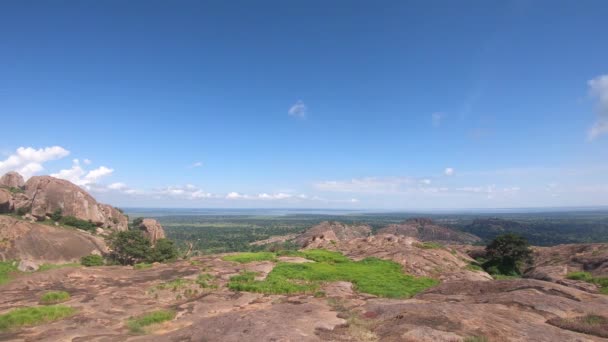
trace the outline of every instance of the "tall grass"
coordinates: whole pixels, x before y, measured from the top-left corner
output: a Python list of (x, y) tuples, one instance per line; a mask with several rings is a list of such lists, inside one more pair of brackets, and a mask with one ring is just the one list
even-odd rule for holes
[(62, 291), (50, 291), (43, 294), (40, 299), (40, 303), (43, 304), (47, 305), (52, 304), (57, 304), (63, 302), (64, 302), (70, 299), (70, 295), (68, 292)]
[(166, 321), (171, 320), (175, 317), (176, 313), (172, 310), (158, 310), (156, 311), (150, 312), (137, 317), (130, 318), (127, 322), (127, 326), (132, 333), (144, 333), (146, 327), (159, 323)]
[(27, 326), (50, 322), (62, 319), (71, 316), (77, 311), (70, 307), (59, 305), (52, 306), (28, 307), (16, 309), (0, 316), (0, 331), (8, 330), (18, 328), (23, 326)]

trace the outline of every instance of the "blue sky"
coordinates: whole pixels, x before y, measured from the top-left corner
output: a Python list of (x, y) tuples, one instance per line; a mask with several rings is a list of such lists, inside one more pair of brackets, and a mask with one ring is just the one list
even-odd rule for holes
[(0, 172), (17, 169), (26, 175), (53, 174), (83, 186), (101, 200), (121, 206), (186, 207), (294, 207), (379, 209), (476, 208), (608, 205), (608, 45), (603, 41), (608, 34), (608, 2), (594, 1), (303, 1), (147, 1), (53, 2), (5, 1), (0, 4), (0, 143)]

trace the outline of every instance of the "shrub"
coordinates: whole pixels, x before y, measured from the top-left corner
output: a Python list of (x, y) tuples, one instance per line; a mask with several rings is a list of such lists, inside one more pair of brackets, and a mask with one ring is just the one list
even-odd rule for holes
[(138, 270), (151, 268), (153, 265), (149, 263), (138, 263), (133, 266), (134, 269)]
[(51, 219), (56, 222), (60, 221), (62, 217), (62, 210), (61, 208), (57, 208), (51, 215)]
[(113, 250), (111, 255), (118, 263), (125, 265), (132, 265), (136, 263), (139, 263), (149, 258), (151, 250), (150, 241), (146, 238), (144, 236), (141, 231), (135, 230), (130, 230), (128, 231), (123, 231), (112, 234), (108, 239), (110, 247)]
[(60, 223), (69, 226), (84, 230), (93, 232), (95, 231), (97, 227), (92, 221), (88, 221), (77, 218), (73, 216), (65, 216), (61, 218)]
[(546, 322), (560, 328), (595, 336), (608, 338), (608, 318), (604, 316), (593, 314), (588, 314), (588, 315), (571, 318), (554, 318)]
[(591, 273), (587, 272), (572, 272), (567, 274), (567, 279), (579, 280), (594, 284), (598, 286), (600, 293), (604, 294), (608, 294), (608, 277), (594, 277)]
[(178, 255), (178, 251), (173, 241), (166, 239), (158, 239), (156, 243), (152, 250), (148, 259), (148, 261), (153, 262), (163, 262), (177, 259)]
[(132, 333), (145, 333), (144, 328), (154, 324), (160, 323), (165, 321), (172, 320), (176, 315), (175, 311), (171, 310), (158, 310), (140, 316), (131, 318), (127, 321), (127, 325), (129, 329)]
[(79, 267), (80, 265), (81, 264), (73, 263), (67, 263), (63, 264), (41, 264), (37, 271), (42, 272), (40, 271), (45, 271), (55, 269), (70, 267)]
[(0, 331), (6, 330), (43, 323), (54, 321), (68, 317), (74, 314), (76, 310), (70, 307), (59, 305), (51, 305), (53, 306), (29, 307), (21, 308), (12, 310), (6, 314), (0, 315)]
[(92, 255), (88, 255), (81, 258), (81, 264), (88, 267), (95, 266), (103, 266), (104, 264), (104, 260), (102, 256), (94, 254), (90, 254)]
[(500, 274), (510, 276), (516, 276), (521, 274), (523, 266), (531, 261), (532, 257), (532, 251), (528, 243), (524, 238), (514, 234), (509, 233), (496, 237), (486, 248), (486, 257), (487, 261), (483, 264), (483, 268), (491, 274)]
[(19, 207), (21, 208), (17, 208), (16, 213), (20, 216), (26, 215), (27, 213), (31, 212), (31, 207)]
[(68, 292), (62, 291), (50, 291), (42, 295), (40, 299), (40, 303), (46, 305), (53, 304), (57, 304), (63, 302), (64, 302), (70, 299), (70, 295)]

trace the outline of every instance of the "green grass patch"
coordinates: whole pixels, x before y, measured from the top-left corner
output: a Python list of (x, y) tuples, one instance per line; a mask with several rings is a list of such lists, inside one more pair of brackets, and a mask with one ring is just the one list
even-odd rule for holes
[(218, 286), (214, 284), (210, 284), (210, 281), (214, 280), (216, 278), (212, 275), (207, 273), (203, 273), (198, 276), (195, 282), (197, 284), (202, 288), (215, 288)]
[(467, 270), (479, 272), (483, 272), (484, 270), (481, 266), (474, 263), (470, 263), (465, 267)]
[(513, 275), (495, 274), (489, 274), (496, 280), (507, 280), (518, 279), (523, 278), (519, 275)]
[(583, 281), (597, 285), (600, 293), (608, 295), (608, 277), (594, 277), (591, 273), (587, 272), (571, 272), (566, 275), (567, 278), (570, 279)]
[(271, 294), (315, 293), (323, 282), (340, 281), (347, 281), (352, 282), (358, 291), (383, 297), (396, 298), (407, 298), (437, 284), (437, 280), (423, 277), (417, 278), (403, 273), (400, 265), (394, 262), (370, 257), (360, 261), (353, 261), (336, 252), (318, 250), (302, 251), (307, 254), (307, 257), (326, 261), (318, 261), (314, 263), (278, 263), (264, 281), (255, 281), (256, 272), (245, 272), (230, 279), (228, 286), (231, 290), (257, 292)]
[(153, 265), (150, 263), (138, 263), (133, 266), (134, 269), (138, 270), (151, 268)]
[(59, 320), (73, 315), (76, 311), (74, 308), (60, 305), (54, 305), (52, 306), (28, 307), (16, 309), (0, 316), (0, 331), (15, 329), (20, 327), (41, 324)]
[(414, 246), (423, 249), (439, 249), (443, 248), (443, 245), (440, 244), (435, 242), (423, 242), (421, 243), (414, 243)]
[(145, 328), (158, 323), (171, 320), (175, 317), (176, 313), (172, 310), (158, 310), (156, 311), (150, 312), (143, 315), (131, 318), (127, 322), (127, 326), (132, 333), (145, 333)]
[(153, 288), (161, 290), (165, 290), (169, 289), (173, 291), (177, 291), (191, 284), (192, 284), (192, 280), (180, 278), (154, 286), (156, 287)]
[(68, 292), (62, 291), (50, 291), (43, 294), (40, 299), (40, 303), (45, 305), (56, 304), (64, 302), (70, 299), (70, 295)]
[(16, 262), (12, 261), (3, 261), (5, 262), (0, 262), (0, 285), (7, 283), (11, 278), (11, 274), (18, 272), (17, 265), (16, 267)]
[(64, 264), (42, 264), (37, 271), (45, 271), (55, 269), (70, 267), (80, 267), (81, 265), (77, 263), (66, 263)]
[(547, 323), (565, 329), (577, 332), (600, 337), (608, 338), (608, 317), (595, 314), (586, 314), (588, 315), (570, 318), (560, 318), (558, 317), (548, 320)]
[(276, 261), (276, 257), (275, 253), (267, 252), (248, 252), (242, 253), (227, 256), (223, 257), (223, 260), (241, 263), (245, 263), (257, 261)]

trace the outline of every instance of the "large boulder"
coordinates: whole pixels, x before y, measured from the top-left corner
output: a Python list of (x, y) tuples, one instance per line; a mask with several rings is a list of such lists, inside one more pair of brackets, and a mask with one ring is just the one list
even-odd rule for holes
[(16, 172), (9, 172), (0, 177), (0, 186), (2, 186), (12, 188), (22, 188), (25, 184), (24, 178), (18, 173)]
[(482, 240), (478, 237), (471, 234), (444, 227), (435, 223), (431, 220), (426, 218), (414, 218), (399, 224), (392, 224), (378, 231), (378, 234), (389, 234), (407, 236), (415, 238), (421, 241), (432, 241), (447, 244), (473, 244)]
[(150, 240), (153, 246), (159, 239), (166, 238), (164, 230), (160, 223), (153, 219), (143, 219), (141, 223), (140, 223), (138, 227), (149, 240)]
[(13, 211), (13, 206), (14, 206), (13, 202), (12, 195), (7, 189), (0, 188), (0, 213), (9, 213)]
[(61, 264), (59, 263), (79, 262), (81, 257), (91, 254), (102, 254), (107, 253), (108, 249), (103, 239), (86, 232), (37, 223), (33, 223), (6, 216), (0, 216), (0, 260), (21, 260), (28, 261), (20, 267), (26, 269), (36, 269), (35, 265), (50, 263)]
[(357, 238), (363, 238), (371, 235), (371, 227), (367, 225), (348, 225), (338, 222), (331, 222), (325, 221), (311, 228), (304, 233), (295, 238), (295, 242), (302, 247), (313, 247), (313, 246), (333, 241), (333, 243), (340, 241), (346, 241)]
[(82, 220), (93, 222), (96, 226), (122, 231), (128, 229), (128, 221), (127, 217), (111, 206), (100, 204), (90, 195), (80, 187), (68, 181), (48, 176), (36, 176), (30, 178), (25, 185), (25, 193), (29, 201), (28, 208), (33, 216), (40, 220), (44, 220), (45, 216), (49, 216), (58, 209), (61, 209), (63, 216), (72, 216)]

